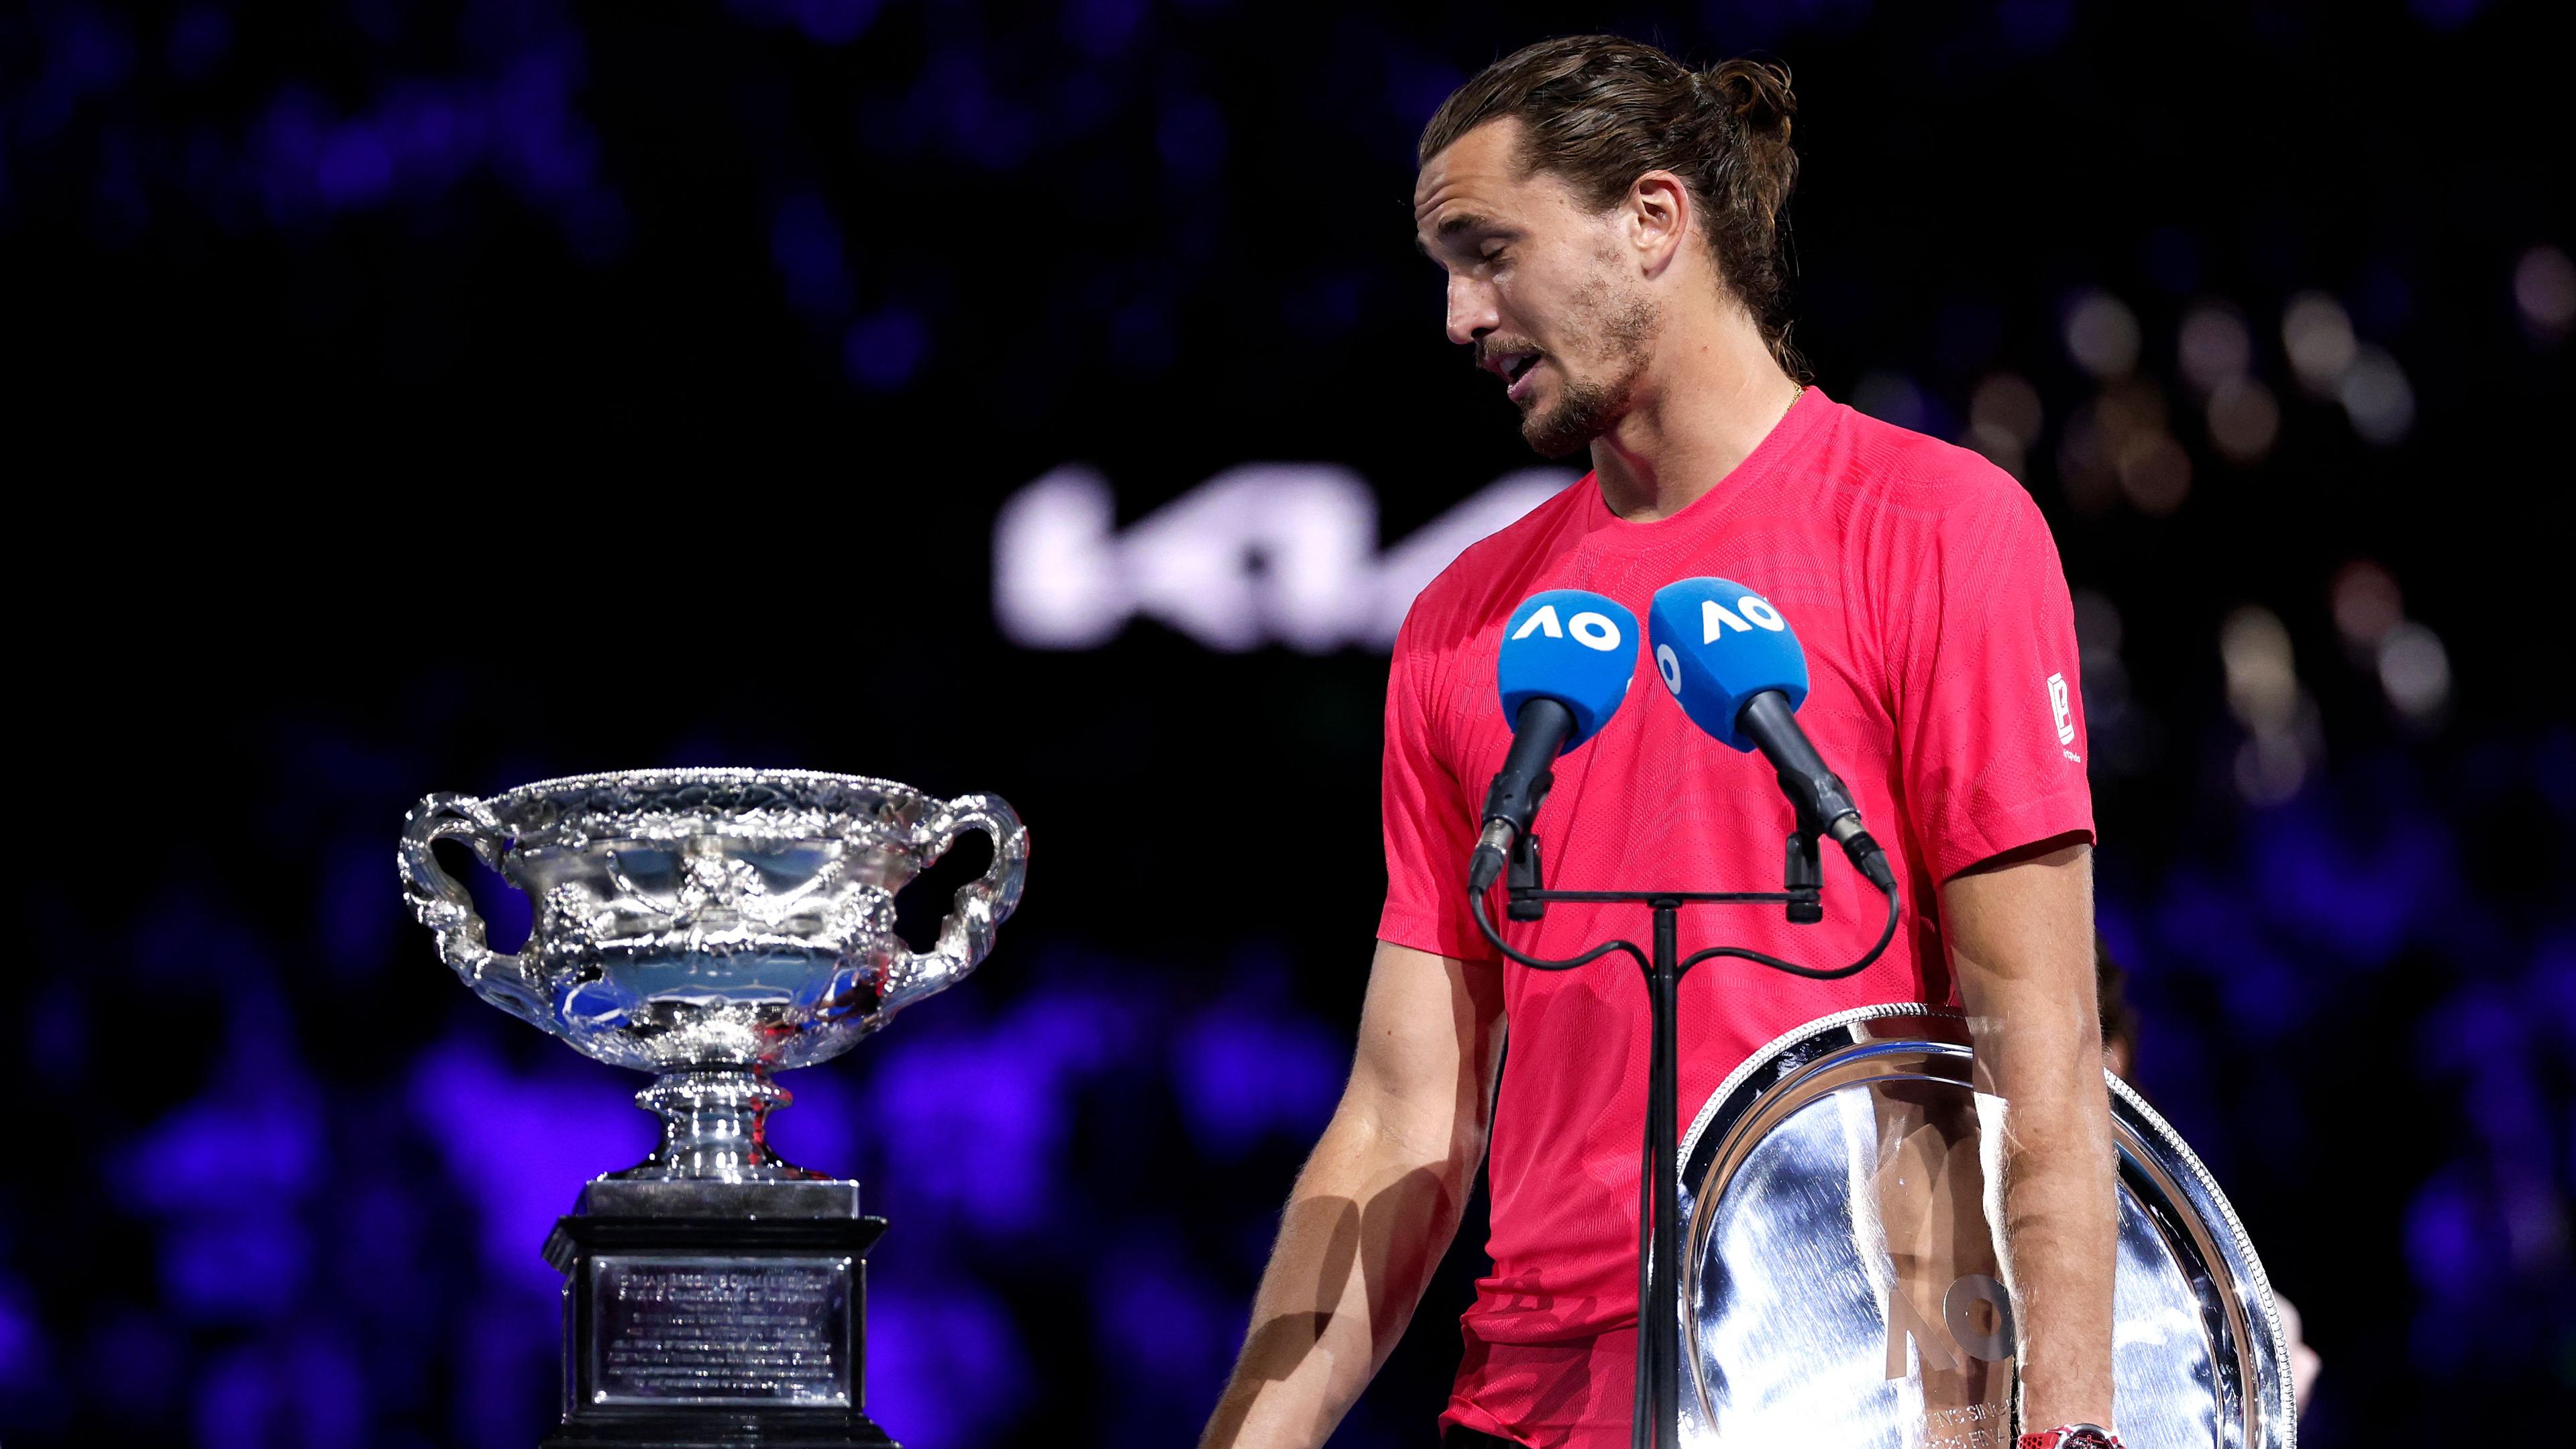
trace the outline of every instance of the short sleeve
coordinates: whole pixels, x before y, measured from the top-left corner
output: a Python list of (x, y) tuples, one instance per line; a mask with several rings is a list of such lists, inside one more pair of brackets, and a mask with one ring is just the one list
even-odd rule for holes
[(1452, 958), (1485, 960), (1494, 954), (1468, 913), (1464, 892), (1465, 871), (1475, 838), (1474, 807), (1436, 746), (1436, 726), (1430, 703), (1441, 662), (1437, 651), (1422, 642), (1419, 605), (1400, 630), (1389, 675), (1382, 777), (1382, 822), (1388, 889), (1377, 934), (1380, 940)]
[(1938, 881), (2018, 847), (2074, 833), (2092, 838), (2094, 823), (2085, 763), (2088, 751), (2070, 598), (2054, 541), (2029, 495), (1998, 470), (1962, 479), (1947, 504), (1922, 520), (1905, 562), (1886, 572), (1905, 592), (1887, 602), (1887, 616), (1906, 620), (1898, 653), (1898, 757), (1921, 855)]

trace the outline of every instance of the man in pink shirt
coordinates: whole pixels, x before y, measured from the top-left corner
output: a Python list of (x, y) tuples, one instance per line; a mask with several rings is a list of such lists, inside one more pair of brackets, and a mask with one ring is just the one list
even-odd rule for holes
[[(1443, 1422), (1450, 1443), (1606, 1449), (1628, 1442), (1636, 1326), (1637, 1135), (1646, 1107), (1648, 1020), (1643, 984), (1615, 966), (1556, 974), (1505, 965), (1468, 917), (1462, 882), (1483, 791), (1511, 741), (1494, 686), (1503, 620), (1531, 592), (1568, 586), (1606, 593), (1642, 616), (1655, 589), (1683, 576), (1723, 575), (1764, 593), (1797, 628), (1812, 678), (1800, 721), (1852, 791), (1905, 887), (1905, 914), (1892, 949), (1859, 976), (1821, 984), (1738, 965), (1701, 968), (1684, 981), (1680, 1016), (1682, 1120), (1749, 1054), (1790, 1028), (1853, 1005), (1922, 1001), (1966, 1008), (1983, 1084), (2006, 1102), (2001, 1248), (2016, 1306), (2022, 1425), (2048, 1449), (2108, 1442), (2115, 1170), (2093, 987), (2089, 795), (2070, 603), (2051, 539), (2025, 491), (1975, 454), (1867, 418), (1800, 384), (1787, 333), (1778, 221), (1795, 175), (1787, 73), (1741, 61), (1694, 73), (1653, 48), (1598, 35), (1540, 43), (1497, 63), (1452, 95), (1424, 133), (1415, 203), (1418, 243), (1448, 273), (1447, 333), (1503, 382), (1530, 444), (1553, 457), (1589, 447), (1592, 474), (1457, 560), (1415, 603), (1397, 643), (1389, 685), (1383, 811), (1390, 882), (1349, 1086), (1292, 1195), (1242, 1355), (1204, 1443), (1272, 1449), (1321, 1445), (1395, 1344), (1456, 1228), (1475, 1170), (1490, 1149), (1493, 1269), (1463, 1320), (1464, 1362)], [(1569, 888), (1763, 889), (1776, 884), (1791, 811), (1761, 760), (1718, 749), (1657, 691), (1635, 694), (1594, 740), (1564, 756), (1536, 830), (1548, 843), (1551, 884)], [(1686, 912), (1681, 951), (1728, 940), (1817, 965), (1853, 960), (1878, 933), (1883, 908), (1865, 881), (1829, 868), (1822, 926), (1793, 927), (1768, 910)], [(1560, 906), (1504, 930), (1520, 951), (1558, 957), (1647, 928), (1642, 905)]]

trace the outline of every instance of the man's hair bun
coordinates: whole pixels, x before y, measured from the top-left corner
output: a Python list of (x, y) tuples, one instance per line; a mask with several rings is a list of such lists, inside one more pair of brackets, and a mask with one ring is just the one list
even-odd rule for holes
[(1705, 87), (1720, 97), (1747, 132), (1759, 135), (1776, 132), (1781, 140), (1786, 140), (1797, 108), (1789, 70), (1775, 62), (1739, 58), (1721, 63), (1703, 73)]

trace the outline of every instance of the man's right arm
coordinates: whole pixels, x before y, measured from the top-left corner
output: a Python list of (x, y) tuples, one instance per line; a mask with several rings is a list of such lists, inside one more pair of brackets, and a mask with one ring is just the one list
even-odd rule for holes
[(1463, 961), (1381, 942), (1372, 965), (1354, 1065), (1345, 1093), (1292, 1191), (1237, 1365), (1202, 1440), (1202, 1449), (1312, 1449), (1324, 1442), (1395, 1346), (1456, 1231), (1474, 1175), (1485, 1153), (1495, 1077), (1505, 1037), (1500, 963)]

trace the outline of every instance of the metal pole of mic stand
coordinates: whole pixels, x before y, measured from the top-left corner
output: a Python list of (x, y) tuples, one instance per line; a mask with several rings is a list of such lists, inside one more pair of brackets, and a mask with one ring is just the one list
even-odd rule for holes
[(1680, 1360), (1677, 1077), (1678, 956), (1677, 937), (1678, 898), (1658, 897), (1649, 902), (1653, 912), (1652, 964), (1649, 972), (1651, 1031), (1648, 1159), (1652, 1170), (1654, 1282), (1651, 1333), (1645, 1329), (1647, 1305), (1640, 1303), (1640, 1364), (1652, 1356), (1653, 1409), (1657, 1449), (1671, 1449), (1678, 1427)]
[(1485, 935), (1513, 960), (1542, 969), (1570, 969), (1613, 951), (1624, 951), (1645, 970), (1650, 1005), (1650, 1060), (1645, 1144), (1640, 1181), (1643, 1215), (1651, 1225), (1642, 1243), (1636, 1372), (1638, 1414), (1632, 1424), (1632, 1449), (1677, 1449), (1681, 1364), (1680, 1235), (1678, 1196), (1678, 985), (1688, 965), (1679, 959), (1677, 936), (1678, 911), (1687, 903), (1813, 905), (1818, 893), (1811, 887), (1784, 892), (1646, 892), (1554, 891), (1516, 884), (1508, 893), (1517, 920), (1534, 918), (1525, 908), (1549, 902), (1643, 903), (1654, 912), (1651, 955), (1624, 941), (1611, 941), (1566, 962), (1545, 962), (1512, 949), (1495, 933), (1479, 896), (1470, 907)]

